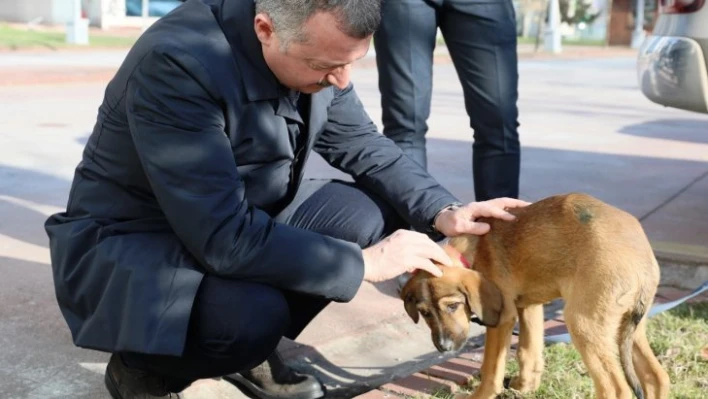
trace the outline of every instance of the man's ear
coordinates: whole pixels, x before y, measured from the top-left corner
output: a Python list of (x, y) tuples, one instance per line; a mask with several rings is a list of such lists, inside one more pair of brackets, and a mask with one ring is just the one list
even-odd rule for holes
[(468, 309), (478, 316), (483, 324), (488, 327), (497, 327), (503, 307), (503, 296), (497, 286), (479, 273), (475, 271), (469, 270), (464, 273), (460, 285), (460, 290), (466, 296)]
[(411, 277), (405, 285), (401, 291), (400, 296), (403, 300), (405, 309), (410, 318), (417, 324), (419, 320), (419, 313), (417, 307), (417, 297), (416, 293), (417, 289), (420, 284), (415, 277)]
[(256, 35), (260, 42), (264, 45), (270, 45), (273, 39), (274, 35), (274, 31), (273, 24), (271, 19), (268, 15), (263, 13), (258, 13), (254, 18), (254, 28)]

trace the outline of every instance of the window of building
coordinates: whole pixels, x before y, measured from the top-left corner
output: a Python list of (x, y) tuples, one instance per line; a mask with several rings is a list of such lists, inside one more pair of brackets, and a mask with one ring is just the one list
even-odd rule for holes
[[(183, 0), (148, 0), (148, 15), (151, 17), (161, 17), (165, 15), (181, 4)], [(142, 16), (143, 0), (126, 0), (126, 16)]]

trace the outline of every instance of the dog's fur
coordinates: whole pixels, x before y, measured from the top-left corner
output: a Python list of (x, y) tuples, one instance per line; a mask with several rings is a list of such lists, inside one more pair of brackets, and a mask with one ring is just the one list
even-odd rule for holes
[(480, 386), (470, 398), (493, 398), (502, 392), (506, 358), (514, 325), (518, 319), (520, 325), (518, 351), (520, 374), (512, 379), (510, 386), (522, 392), (535, 391), (539, 386), (544, 363), (542, 354), (544, 329), (543, 304), (560, 297), (565, 300), (564, 317), (574, 345), (580, 353), (594, 383), (597, 398), (631, 398), (633, 391), (638, 398), (668, 398), (669, 378), (652, 352), (646, 337), (646, 312), (651, 306), (660, 278), (659, 267), (647, 238), (638, 220), (629, 214), (587, 195), (574, 193), (547, 198), (523, 208), (509, 210), (518, 217), (512, 222), (489, 218), (483, 221), (491, 224), (490, 232), (481, 236), (466, 235), (451, 238), (445, 246), (449, 254), (461, 254), (473, 268), (443, 267), (443, 276), (436, 277), (419, 270), (400, 291), (407, 312), (416, 324), (421, 314), (430, 328), (434, 345), (441, 352), (458, 351), (467, 342), (470, 316), (475, 313), (487, 327)]

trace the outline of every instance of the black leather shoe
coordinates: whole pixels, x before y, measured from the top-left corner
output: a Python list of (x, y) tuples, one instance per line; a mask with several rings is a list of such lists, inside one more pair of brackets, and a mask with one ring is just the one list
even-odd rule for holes
[(166, 398), (180, 398), (178, 394), (170, 392), (164, 378), (149, 373), (144, 371), (127, 367), (122, 360), (119, 355), (113, 354), (110, 359), (107, 367), (104, 379), (105, 385), (113, 399), (143, 399)]
[(298, 373), (284, 363), (277, 353), (273, 353), (265, 362), (248, 371), (232, 374), (222, 377), (232, 383), (251, 396), (260, 399), (315, 399), (324, 397), (325, 391), (323, 386), (314, 376)]

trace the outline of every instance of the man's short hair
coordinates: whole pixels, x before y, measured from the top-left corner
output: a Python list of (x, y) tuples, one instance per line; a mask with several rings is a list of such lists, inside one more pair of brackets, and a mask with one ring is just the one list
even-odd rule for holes
[(380, 24), (381, 16), (381, 0), (255, 0), (256, 13), (264, 13), (269, 16), (280, 39), (285, 49), (291, 41), (304, 42), (308, 39), (303, 31), (303, 25), (310, 17), (319, 12), (332, 12), (336, 17), (339, 29), (351, 38), (363, 39), (373, 34)]

